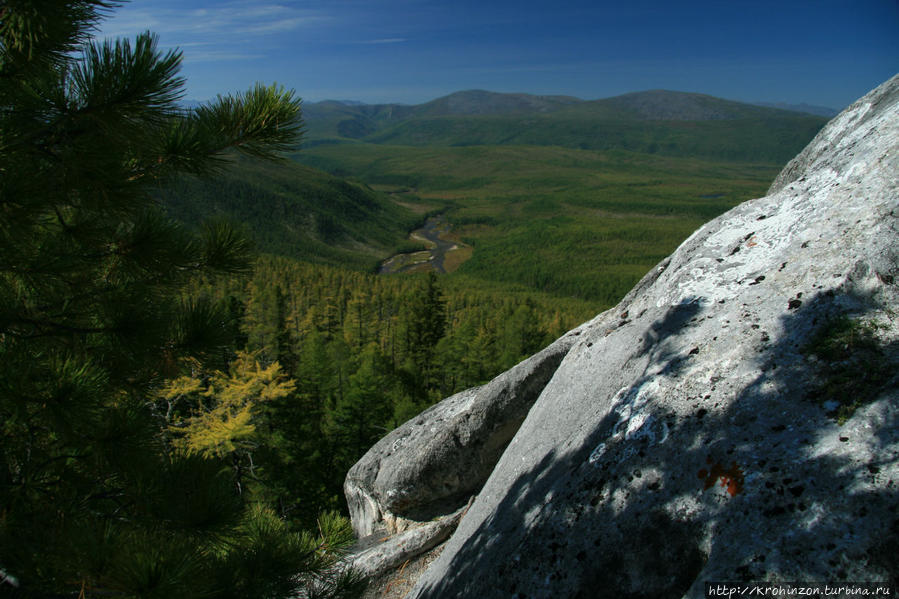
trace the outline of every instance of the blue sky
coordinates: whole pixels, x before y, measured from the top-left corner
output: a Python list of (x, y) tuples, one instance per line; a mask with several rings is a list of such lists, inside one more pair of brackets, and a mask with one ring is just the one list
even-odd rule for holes
[(821, 0), (583, 1), (479, 0), (135, 0), (116, 10), (104, 23), (98, 37), (131, 36), (148, 29), (159, 34), (162, 47), (178, 47), (185, 53), (182, 74), (188, 78), (187, 98), (199, 100), (246, 89), (256, 82), (281, 83), (309, 102), (326, 99), (418, 103), (464, 89), (570, 95), (589, 100), (648, 89), (666, 89), (704, 93), (742, 101), (805, 102), (840, 109), (899, 71), (899, 0)]

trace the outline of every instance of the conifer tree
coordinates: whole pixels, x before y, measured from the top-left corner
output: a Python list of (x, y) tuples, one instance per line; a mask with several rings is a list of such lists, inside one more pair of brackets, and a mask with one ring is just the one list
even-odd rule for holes
[(406, 335), (408, 357), (414, 365), (421, 387), (425, 390), (436, 388), (436, 377), (434, 357), (437, 346), (446, 329), (446, 303), (434, 272), (429, 272), (423, 287), (413, 297), (410, 302)]
[(234, 273), (248, 269), (248, 243), (222, 222), (207, 225), (199, 235), (190, 234), (164, 215), (153, 202), (151, 190), (180, 173), (207, 174), (226, 165), (229, 150), (269, 159), (294, 146), (301, 128), (299, 100), (283, 88), (258, 85), (244, 94), (223, 97), (189, 112), (177, 107), (183, 92), (179, 51), (161, 52), (150, 32), (129, 41), (89, 41), (99, 19), (118, 4), (104, 0), (10, 0), (0, 4), (0, 594), (24, 597), (283, 597), (295, 592), (299, 584), (341, 593), (352, 581), (330, 579), (333, 542), (346, 533), (333, 518), (324, 520), (317, 537), (292, 533), (266, 506), (249, 504), (235, 489), (232, 471), (218, 458), (176, 451), (166, 433), (165, 417), (149, 399), (164, 379), (177, 376), (184, 358), (220, 359), (230, 336), (227, 311), (208, 300), (182, 301), (180, 290), (197, 273)]
[(254, 355), (240, 351), (231, 365), (228, 374), (217, 370), (213, 373), (179, 377), (166, 383), (160, 391), (161, 399), (183, 399), (190, 403), (186, 417), (174, 417), (170, 430), (175, 434), (174, 445), (190, 454), (198, 454), (208, 457), (225, 457), (238, 452), (248, 452), (258, 445), (258, 417), (265, 403), (287, 397), (296, 388), (293, 381), (284, 379), (279, 362), (262, 367)]
[(359, 356), (359, 367), (348, 379), (347, 392), (337, 400), (331, 416), (330, 429), (331, 435), (337, 442), (338, 463), (341, 471), (346, 471), (381, 437), (388, 432), (392, 411), (387, 361), (380, 353), (376, 345), (370, 343)]
[(292, 375), (296, 369), (298, 359), (294, 349), (293, 332), (292, 328), (288, 323), (288, 314), (287, 297), (280, 285), (275, 287), (277, 338), (277, 358), (284, 371), (290, 375)]

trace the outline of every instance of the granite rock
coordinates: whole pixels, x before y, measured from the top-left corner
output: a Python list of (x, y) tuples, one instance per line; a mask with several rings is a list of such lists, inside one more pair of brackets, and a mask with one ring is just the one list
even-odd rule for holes
[(447, 398), (391, 432), (370, 449), (349, 471), (344, 486), (354, 532), (360, 538), (382, 529), (391, 534), (452, 512), (467, 502), (481, 487), (553, 373), (580, 333), (575, 329), (544, 349), (483, 386), (467, 390)]
[(467, 505), (450, 514), (410, 528), (400, 533), (389, 535), (376, 533), (360, 541), (357, 549), (351, 552), (344, 561), (345, 566), (368, 578), (379, 576), (430, 550), (447, 539), (457, 526), (461, 518), (470, 506), (473, 499)]
[(702, 227), (645, 277), (621, 303), (584, 326), (442, 552), (407, 597), (415, 598), (704, 597), (708, 581), (898, 581), (899, 569), (899, 245), (899, 75), (872, 91), (837, 116), (779, 176), (766, 197), (746, 202)]

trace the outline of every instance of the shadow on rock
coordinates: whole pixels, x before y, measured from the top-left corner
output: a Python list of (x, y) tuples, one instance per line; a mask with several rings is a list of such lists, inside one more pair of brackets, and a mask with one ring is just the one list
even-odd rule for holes
[[(683, 354), (672, 341), (704, 315), (700, 301), (675, 306), (648, 327), (640, 353), (649, 355), (644, 374), (612, 401), (614, 405), (578, 446), (549, 450), (534, 467), (520, 473), (493, 508), (468, 527), (468, 533), (440, 569), (440, 578), (426, 577), (411, 597), (703, 597), (707, 581), (798, 580), (837, 581), (881, 580), (897, 583), (895, 530), (899, 529), (897, 377), (887, 382), (841, 428), (809, 394), (822, 367), (802, 353), (806, 342), (836, 317), (866, 318), (871, 304), (865, 296), (824, 294), (809, 298), (781, 319), (780, 343), (759, 346), (758, 376), (742, 388), (728, 405), (715, 403), (716, 376), (684, 387), (676, 379), (706, 372), (689, 369), (694, 354)], [(640, 388), (663, 376), (676, 401), (653, 395), (640, 401)], [(895, 356), (895, 340), (885, 344), (883, 356)], [(488, 483), (486, 495), (499, 491)]]

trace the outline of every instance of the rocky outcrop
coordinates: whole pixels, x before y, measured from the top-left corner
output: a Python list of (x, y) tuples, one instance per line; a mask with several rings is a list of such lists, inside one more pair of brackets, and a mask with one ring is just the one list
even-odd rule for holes
[(447, 516), (411, 528), (401, 533), (391, 535), (375, 534), (361, 540), (357, 547), (350, 553), (350, 557), (344, 564), (363, 576), (370, 577), (379, 575), (390, 569), (398, 566), (417, 556), (430, 550), (447, 539), (455, 529), (464, 512), (470, 507), (470, 503)]
[(444, 400), (385, 436), (349, 471), (344, 486), (354, 530), (358, 537), (365, 537), (380, 529), (392, 534), (452, 512), (467, 502), (480, 489), (546, 384), (579, 334), (575, 329), (533, 356), (483, 386), (465, 391)]
[[(434, 498), (475, 492), (478, 485), (459, 482), (472, 467), (493, 471), (441, 554), (408, 595), (415, 598), (704, 597), (707, 581), (893, 581), (899, 579), (899, 330), (899, 76), (865, 96), (832, 121), (775, 181), (768, 196), (744, 203), (701, 228), (652, 272), (617, 306), (585, 325), (547, 384), (495, 467), (467, 453), (472, 444), (456, 440), (460, 416), (447, 416), (441, 425), (432, 410), (413, 425), (424, 428), (416, 445), (431, 452), (395, 461), (403, 480), (384, 485), (376, 481), (392, 476), (391, 452), (409, 438), (409, 428), (381, 442), (378, 474), (352, 473), (348, 485), (361, 478), (382, 512), (401, 513), (412, 499), (426, 505)], [(446, 401), (468, 406), (483, 390), (475, 390)], [(449, 474), (438, 473), (457, 460), (465, 465)], [(420, 482), (409, 462), (422, 459)], [(491, 429), (492, 413), (483, 415), (482, 429)], [(439, 493), (446, 477), (451, 490)], [(386, 498), (391, 487), (401, 499)]]

